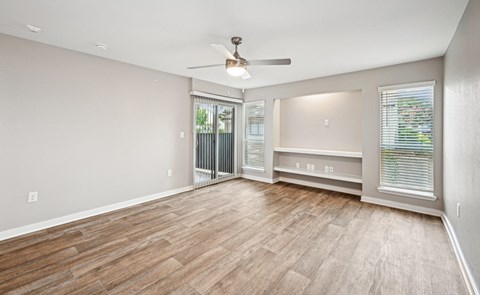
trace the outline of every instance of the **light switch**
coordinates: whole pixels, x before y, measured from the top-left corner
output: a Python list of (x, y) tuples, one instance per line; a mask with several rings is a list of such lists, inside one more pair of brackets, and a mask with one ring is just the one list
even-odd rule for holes
[(324, 124), (327, 128), (330, 124), (329, 119), (325, 119)]
[(185, 137), (185, 133), (183, 132), (184, 131), (180, 132), (180, 138), (184, 138)]

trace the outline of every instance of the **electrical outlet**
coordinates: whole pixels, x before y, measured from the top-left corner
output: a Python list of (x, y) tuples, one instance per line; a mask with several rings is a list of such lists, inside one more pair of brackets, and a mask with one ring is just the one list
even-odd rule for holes
[(298, 168), (300, 168), (300, 163), (296, 163), (295, 167)]
[(185, 134), (182, 130), (182, 132), (180, 132), (180, 138), (182, 138), (182, 140), (185, 136)]
[(330, 167), (329, 168), (329, 172), (332, 173), (334, 172), (334, 167), (332, 166)]
[(460, 218), (460, 203), (457, 203), (456, 212), (458, 218)]
[(315, 171), (315, 165), (313, 164), (311, 164), (310, 167), (312, 171)]
[(325, 173), (329, 173), (329, 166), (324, 166), (324, 171)]
[(324, 124), (327, 128), (330, 124), (330, 123), (329, 119), (325, 119)]
[(311, 164), (306, 164), (306, 168), (307, 170), (311, 170)]
[(172, 170), (170, 169), (168, 170), (167, 171), (167, 176), (170, 177), (172, 176)]
[(38, 192), (29, 192), (28, 197), (28, 202), (37, 202), (38, 200)]

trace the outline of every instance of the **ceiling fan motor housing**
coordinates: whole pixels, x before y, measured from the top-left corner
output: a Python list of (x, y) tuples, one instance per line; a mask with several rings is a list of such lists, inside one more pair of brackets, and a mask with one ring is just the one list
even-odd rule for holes
[(227, 69), (233, 67), (242, 68), (246, 68), (247, 64), (247, 61), (243, 58), (239, 57), (237, 60), (233, 60), (227, 59), (226, 62), (226, 67)]

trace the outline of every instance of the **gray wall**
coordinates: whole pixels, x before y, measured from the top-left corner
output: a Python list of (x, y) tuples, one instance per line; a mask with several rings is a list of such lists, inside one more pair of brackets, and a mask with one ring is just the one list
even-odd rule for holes
[[(342, 92), (299, 97), (277, 100), (280, 104), (279, 132), (279, 143), (281, 147), (305, 148), (329, 150), (354, 151), (362, 151), (362, 96), (361, 91), (355, 91), (353, 92)], [(325, 119), (329, 119), (330, 125), (325, 127)]]
[[(264, 174), (251, 171), (244, 171), (244, 174), (271, 179), (277, 176), (272, 172), (273, 160), (273, 99), (286, 98), (316, 94), (336, 92), (362, 90), (362, 107), (358, 112), (362, 112), (363, 160), (362, 170), (363, 182), (363, 195), (370, 197), (388, 200), (441, 210), (443, 208), (442, 191), (442, 114), (443, 78), (443, 57), (427, 60), (357, 72), (315, 79), (249, 90), (245, 92), (245, 101), (266, 100), (266, 124), (265, 128), (266, 154), (266, 170)], [(435, 193), (438, 198), (435, 202), (397, 196), (378, 192), (379, 180), (379, 109), (378, 86), (391, 85), (423, 81), (436, 80), (437, 84), (435, 88), (435, 124), (436, 128), (435, 141), (436, 146), (435, 155)]]
[[(445, 56), (445, 82), (444, 137), (444, 180), (445, 212), (455, 231), (467, 261), (478, 285), (480, 281), (480, 232), (479, 228), (480, 220), (480, 60), (479, 56), (480, 48), (480, 0), (470, 0), (460, 24)], [(459, 202), (461, 206), (460, 219), (456, 214), (456, 206)]]
[[(0, 34), (0, 231), (156, 193), (181, 188), (192, 184), (191, 120), (190, 79), (74, 52)], [(38, 203), (27, 203), (27, 194), (31, 191), (39, 191)], [(167, 177), (166, 169), (173, 169), (173, 177)], [(178, 136), (182, 130), (186, 135), (183, 140)]]

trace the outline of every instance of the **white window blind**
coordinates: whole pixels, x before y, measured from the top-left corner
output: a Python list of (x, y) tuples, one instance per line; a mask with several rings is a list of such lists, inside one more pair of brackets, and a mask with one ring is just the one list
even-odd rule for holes
[(260, 101), (256, 102), (244, 103), (244, 143), (243, 147), (244, 153), (244, 161), (243, 166), (249, 168), (264, 169), (264, 101)]
[(434, 130), (434, 114), (433, 95), (435, 81), (379, 88), (381, 100), (381, 172), (380, 183), (381, 187), (426, 192), (433, 192), (434, 168), (434, 146), (433, 142)]

